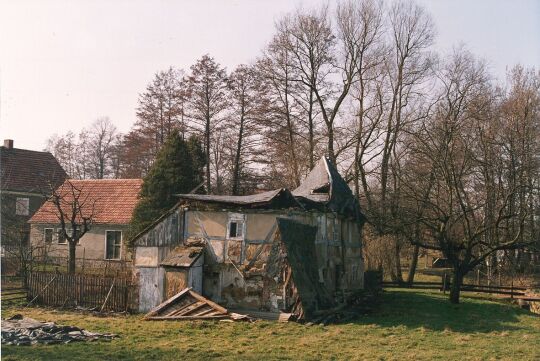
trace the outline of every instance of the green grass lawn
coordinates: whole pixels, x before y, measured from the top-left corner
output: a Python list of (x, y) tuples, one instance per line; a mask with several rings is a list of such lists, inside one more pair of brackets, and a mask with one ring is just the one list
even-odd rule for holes
[(460, 305), (451, 305), (441, 293), (415, 290), (392, 289), (384, 292), (380, 308), (374, 313), (347, 324), (323, 326), (309, 326), (293, 323), (286, 324), (260, 321), (253, 323), (154, 321), (142, 321), (140, 315), (109, 317), (88, 316), (73, 312), (56, 311), (42, 308), (14, 308), (3, 310), (2, 318), (18, 313), (41, 320), (78, 326), (93, 331), (118, 333), (121, 338), (108, 342), (75, 343), (58, 345), (2, 346), (2, 360), (181, 360), (186, 359), (269, 360), (408, 360), (540, 360), (540, 317), (513, 306), (476, 297), (464, 297)]

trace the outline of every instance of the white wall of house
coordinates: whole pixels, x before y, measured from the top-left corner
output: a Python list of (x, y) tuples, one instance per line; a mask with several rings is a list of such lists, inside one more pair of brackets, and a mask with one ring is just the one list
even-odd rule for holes
[[(81, 238), (79, 243), (76, 247), (76, 257), (81, 259), (84, 258), (90, 260), (103, 260), (107, 259), (118, 260), (131, 260), (131, 255), (128, 250), (125, 243), (125, 233), (127, 230), (127, 225), (103, 224), (96, 224)], [(59, 224), (31, 224), (30, 236), (31, 244), (36, 247), (47, 249), (47, 255), (51, 257), (67, 257), (68, 251), (68, 243), (59, 243), (57, 231), (61, 228)], [(121, 231), (122, 237), (119, 257), (106, 253), (106, 243), (107, 231)], [(46, 234), (46, 229), (52, 229), (52, 240), (46, 241)]]

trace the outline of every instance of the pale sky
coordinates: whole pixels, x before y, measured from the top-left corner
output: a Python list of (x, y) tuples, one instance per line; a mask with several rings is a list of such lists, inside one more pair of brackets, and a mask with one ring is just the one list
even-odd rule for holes
[[(121, 131), (129, 130), (134, 121), (138, 95), (152, 79), (155, 72), (173, 66), (186, 69), (205, 53), (209, 53), (230, 70), (239, 64), (253, 61), (272, 36), (274, 20), (301, 5), (308, 7), (324, 1), (262, 0), (183, 0), (146, 0), (88, 0), (50, 1), (0, 0), (0, 140), (7, 138), (15, 139), (15, 147), (42, 150), (48, 137), (55, 133), (64, 133), (70, 129), (77, 132), (100, 116), (109, 116)], [(438, 32), (435, 50), (444, 52), (461, 43), (488, 62), (494, 75), (503, 78), (507, 68), (516, 63), (540, 68), (540, 0), (497, 1), (493, 0), (419, 0), (433, 16)]]

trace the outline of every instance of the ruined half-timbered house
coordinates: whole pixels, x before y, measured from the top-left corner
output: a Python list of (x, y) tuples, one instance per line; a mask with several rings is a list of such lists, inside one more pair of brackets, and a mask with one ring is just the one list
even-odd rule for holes
[(301, 185), (292, 192), (284, 188), (248, 196), (234, 196), (181, 194), (179, 203), (134, 239), (134, 255), (135, 277), (139, 286), (139, 311), (147, 311), (188, 287), (229, 309), (292, 313), (299, 317), (307, 317), (316, 310), (334, 307), (348, 295), (363, 288), (363, 267), (361, 234), (363, 217), (357, 200), (336, 168), (324, 157), (309, 174)]

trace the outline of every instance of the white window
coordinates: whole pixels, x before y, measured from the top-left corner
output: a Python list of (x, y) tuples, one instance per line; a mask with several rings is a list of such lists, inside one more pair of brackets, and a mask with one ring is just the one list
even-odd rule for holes
[(25, 198), (17, 197), (16, 200), (16, 207), (15, 211), (16, 215), (20, 215), (25, 216), (29, 215), (29, 198)]
[(244, 239), (245, 231), (245, 215), (236, 213), (230, 213), (228, 218), (227, 235), (227, 239)]
[(54, 230), (53, 228), (45, 228), (44, 231), (44, 239), (45, 243), (49, 244), (53, 242)]
[(121, 249), (122, 235), (122, 231), (112, 230), (110, 231), (106, 231), (106, 242), (105, 259), (120, 259)]

